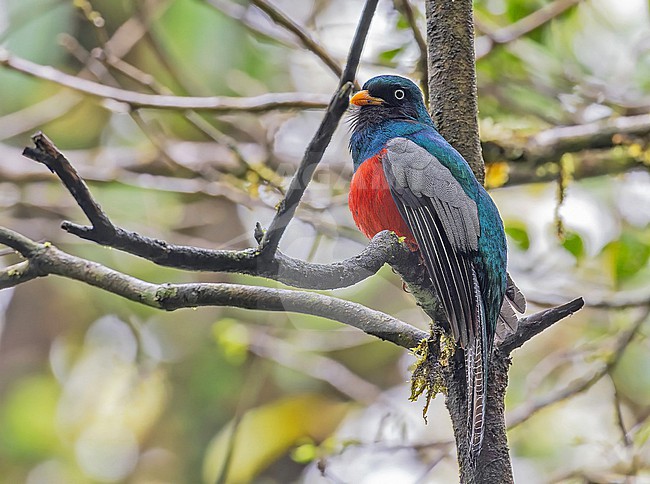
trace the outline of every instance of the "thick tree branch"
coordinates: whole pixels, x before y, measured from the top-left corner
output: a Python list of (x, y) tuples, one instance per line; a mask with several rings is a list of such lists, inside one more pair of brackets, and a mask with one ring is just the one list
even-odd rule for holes
[(324, 96), (313, 94), (291, 93), (271, 93), (248, 98), (224, 97), (207, 97), (173, 96), (148, 94), (125, 90), (105, 85), (64, 73), (49, 66), (40, 65), (13, 55), (0, 47), (0, 65), (31, 76), (56, 83), (82, 93), (101, 98), (113, 100), (127, 104), (131, 108), (151, 108), (160, 109), (210, 111), (215, 113), (246, 112), (256, 113), (282, 109), (324, 109), (327, 105), (328, 99)]
[(483, 149), (486, 162), (511, 161), (539, 166), (548, 162), (557, 162), (564, 153), (576, 153), (586, 150), (604, 149), (626, 144), (638, 138), (647, 139), (650, 135), (650, 114), (640, 114), (642, 115), (614, 117), (599, 121), (580, 125), (555, 127), (540, 132), (527, 138), (522, 143), (521, 138), (514, 137), (509, 141), (483, 141)]
[[(176, 309), (203, 306), (226, 306), (271, 311), (284, 311), (315, 315), (356, 327), (366, 333), (407, 348), (413, 348), (427, 337), (427, 333), (385, 314), (355, 303), (316, 293), (235, 284), (215, 283), (171, 284), (152, 284), (108, 268), (100, 264), (68, 254), (49, 244), (38, 244), (8, 229), (0, 228), (0, 242), (19, 251), (28, 258), (30, 278), (57, 275), (80, 281), (150, 307), (171, 311)], [(0, 289), (14, 286), (26, 280), (25, 276), (12, 276), (11, 272), (17, 270), (15, 265), (0, 272)]]
[(385, 231), (378, 234), (360, 254), (351, 258), (331, 264), (308, 263), (277, 252), (273, 258), (262, 257), (259, 249), (231, 250), (216, 250), (170, 244), (165, 241), (146, 237), (134, 232), (128, 231), (114, 225), (92, 196), (85, 183), (65, 156), (44, 134), (38, 133), (33, 138), (36, 147), (24, 149), (24, 156), (44, 164), (58, 176), (91, 222), (92, 226), (84, 226), (66, 221), (62, 223), (62, 228), (72, 234), (149, 260), (160, 265), (188, 270), (205, 271), (234, 272), (270, 278), (292, 286), (307, 289), (332, 289), (350, 286), (376, 273), (386, 262), (399, 266), (407, 266), (413, 262), (413, 254), (398, 242), (395, 235)]
[(341, 76), (338, 88), (331, 100), (324, 117), (318, 129), (308, 146), (302, 161), (292, 180), (286, 195), (279, 205), (277, 212), (261, 242), (260, 247), (265, 257), (271, 258), (277, 249), (281, 238), (294, 215), (296, 209), (317, 166), (320, 161), (343, 114), (348, 108), (349, 96), (370, 24), (379, 0), (367, 0), (360, 18), (350, 50), (345, 68)]

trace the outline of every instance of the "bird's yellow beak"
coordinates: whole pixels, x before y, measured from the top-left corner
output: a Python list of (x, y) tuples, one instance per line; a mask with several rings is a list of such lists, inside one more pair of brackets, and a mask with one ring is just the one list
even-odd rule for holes
[(376, 105), (381, 105), (385, 103), (383, 99), (376, 97), (371, 96), (367, 90), (363, 90), (358, 92), (350, 99), (350, 103), (357, 106)]

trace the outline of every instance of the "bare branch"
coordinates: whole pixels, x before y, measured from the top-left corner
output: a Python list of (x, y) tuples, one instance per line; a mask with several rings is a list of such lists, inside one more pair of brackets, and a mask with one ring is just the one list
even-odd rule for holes
[(511, 413), (508, 419), (508, 428), (512, 428), (526, 421), (539, 411), (549, 406), (562, 401), (587, 390), (615, 368), (631, 342), (638, 332), (650, 313), (650, 307), (636, 321), (632, 326), (618, 338), (610, 355), (602, 366), (591, 375), (575, 381), (568, 386), (559, 388), (552, 392), (534, 401), (530, 401)]
[(521, 346), (534, 336), (540, 333), (555, 323), (576, 312), (584, 306), (584, 300), (580, 297), (559, 306), (544, 310), (524, 318), (520, 319), (517, 332), (504, 339), (502, 342), (497, 345), (498, 349), (506, 354), (510, 354), (515, 349)]
[(317, 166), (320, 161), (343, 114), (348, 106), (349, 96), (365, 41), (378, 0), (367, 0), (360, 18), (348, 56), (346, 66), (341, 76), (338, 88), (331, 100), (322, 122), (307, 148), (302, 161), (291, 182), (286, 196), (279, 205), (276, 215), (270, 225), (260, 245), (265, 257), (272, 257), (276, 250), (283, 234), (294, 215), (296, 209)]
[(261, 38), (268, 39), (294, 49), (299, 45), (287, 31), (276, 26), (274, 29), (255, 21), (249, 17), (250, 7), (238, 4), (229, 0), (205, 0), (208, 4), (239, 23), (256, 35), (261, 36)]
[(608, 119), (580, 125), (555, 127), (538, 133), (526, 139), (523, 143), (515, 137), (510, 141), (503, 141), (499, 142), (489, 141), (483, 142), (483, 149), (486, 162), (509, 160), (530, 163), (536, 166), (549, 161), (555, 162), (565, 153), (574, 153), (586, 150), (609, 148), (622, 144), (634, 138), (644, 138), (650, 135), (650, 114), (640, 114), (642, 115), (614, 117)]
[[(150, 307), (171, 311), (177, 309), (204, 306), (229, 306), (256, 310), (296, 312), (328, 318), (360, 329), (366, 333), (406, 348), (413, 348), (423, 339), (427, 337), (427, 333), (384, 313), (367, 308), (363, 305), (316, 293), (272, 288), (220, 283), (162, 284), (152, 284), (108, 268), (100, 264), (68, 254), (49, 244), (38, 244), (8, 229), (0, 228), (0, 242), (25, 252), (28, 256), (28, 265), (34, 268), (30, 278), (46, 276), (52, 274), (80, 281)], [(12, 280), (6, 269), (0, 275), (0, 288), (11, 287), (27, 280), (25, 275)]]
[(414, 255), (400, 243), (395, 235), (386, 231), (379, 233), (359, 255), (333, 264), (313, 264), (289, 257), (279, 252), (272, 258), (264, 258), (258, 249), (234, 250), (216, 250), (170, 244), (162, 240), (149, 238), (123, 229), (114, 225), (92, 196), (85, 183), (68, 160), (46, 136), (41, 133), (34, 135), (35, 148), (25, 148), (24, 155), (45, 165), (60, 178), (93, 225), (85, 226), (66, 221), (62, 225), (63, 229), (77, 236), (147, 259), (160, 265), (188, 270), (234, 272), (270, 278), (302, 289), (330, 289), (350, 286), (376, 273), (386, 262), (400, 266), (409, 266)]
[(10, 266), (4, 269), (0, 270), (0, 289), (12, 287), (27, 282), (40, 276), (37, 269), (27, 261), (23, 261), (23, 262)]
[(484, 37), (479, 37), (476, 41), (476, 56), (477, 60), (487, 55), (493, 48), (495, 44), (507, 44), (544, 25), (581, 1), (582, 0), (555, 0), (529, 15), (508, 26), (492, 32), (488, 27), (477, 21), (476, 24), (478, 29), (484, 33)]
[(306, 30), (278, 9), (265, 0), (251, 0), (251, 3), (261, 10), (267, 15), (276, 23), (290, 32), (298, 38), (302, 46), (313, 53), (339, 78), (342, 76), (343, 70), (339, 64), (318, 42), (314, 40)]
[[(621, 309), (638, 307), (643, 306), (650, 306), (650, 297), (646, 294), (637, 293), (636, 292), (614, 294), (597, 299), (595, 298), (587, 297), (585, 301), (585, 307), (601, 309)], [(552, 296), (536, 293), (527, 292), (526, 298), (528, 302), (540, 306), (552, 306), (560, 304), (559, 297)]]
[(114, 227), (99, 205), (93, 199), (86, 184), (69, 162), (45, 135), (39, 132), (31, 138), (35, 144), (35, 149), (25, 148), (23, 155), (38, 162), (42, 163), (52, 172), (58, 176), (93, 225), (93, 229), (103, 237), (110, 237), (114, 231)]
[(284, 109), (322, 109), (326, 107), (328, 101), (325, 96), (314, 94), (290, 93), (271, 93), (253, 97), (245, 98), (211, 96), (210, 97), (171, 96), (140, 93), (104, 85), (92, 81), (69, 75), (52, 67), (40, 65), (13, 55), (4, 49), (0, 49), (0, 65), (37, 78), (50, 81), (82, 93), (101, 98), (113, 100), (127, 104), (131, 108), (145, 108), (208, 111), (217, 113), (244, 112), (256, 113)]
[(327, 383), (343, 394), (357, 401), (368, 405), (377, 401), (381, 396), (381, 389), (352, 372), (340, 362), (312, 352), (300, 352), (292, 345), (281, 339), (278, 339), (260, 331), (256, 331), (251, 336), (250, 349), (257, 355), (274, 361), (282, 365)]

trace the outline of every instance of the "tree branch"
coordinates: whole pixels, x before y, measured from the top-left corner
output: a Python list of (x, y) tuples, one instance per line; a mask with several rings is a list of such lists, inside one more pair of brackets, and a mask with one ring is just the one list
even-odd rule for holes
[(518, 348), (534, 336), (540, 333), (555, 323), (571, 315), (576, 312), (584, 306), (584, 300), (580, 297), (556, 307), (544, 310), (519, 320), (518, 330), (496, 345), (499, 350), (508, 356), (514, 349)]
[(68, 160), (44, 134), (38, 133), (33, 138), (36, 147), (25, 149), (24, 156), (44, 164), (59, 177), (91, 222), (92, 226), (83, 226), (68, 221), (62, 222), (62, 228), (73, 235), (141, 257), (160, 265), (188, 270), (234, 272), (270, 278), (292, 286), (307, 289), (332, 289), (350, 286), (374, 274), (387, 262), (398, 265), (405, 265), (411, 261), (412, 255), (397, 239), (395, 235), (386, 231), (379, 233), (359, 255), (331, 264), (316, 264), (289, 257), (279, 252), (272, 258), (262, 258), (258, 249), (233, 250), (217, 250), (175, 245), (159, 239), (150, 238), (115, 226), (94, 199), (83, 180)]
[(241, 5), (230, 0), (204, 0), (210, 5), (225, 15), (238, 22), (238, 24), (242, 25), (250, 31), (264, 39), (268, 39), (290, 48), (296, 48), (300, 46), (291, 35), (285, 30), (283, 30), (277, 26), (274, 26), (276, 31), (268, 26), (255, 21), (247, 15), (250, 10), (249, 6)]
[[(427, 333), (383, 313), (367, 308), (363, 305), (316, 293), (224, 283), (158, 284), (149, 283), (108, 268), (100, 264), (65, 253), (50, 244), (38, 244), (8, 229), (0, 227), (0, 242), (22, 252), (29, 259), (20, 268), (26, 267), (31, 279), (52, 274), (80, 281), (150, 307), (171, 311), (176, 309), (203, 306), (229, 306), (256, 310), (296, 312), (328, 318), (360, 329), (366, 333), (406, 348), (413, 348), (427, 337)], [(0, 272), (0, 289), (14, 286), (27, 280), (27, 276), (14, 276), (17, 266), (13, 266)]]
[(44, 80), (50, 81), (82, 93), (101, 98), (110, 99), (127, 104), (131, 108), (151, 108), (160, 109), (210, 111), (216, 113), (242, 112), (257, 113), (282, 109), (324, 109), (327, 105), (327, 97), (315, 94), (289, 93), (272, 93), (246, 98), (212, 96), (208, 97), (173, 96), (140, 93), (109, 86), (67, 74), (48, 66), (40, 65), (13, 55), (0, 47), (0, 65), (25, 74)]
[(580, 125), (555, 127), (540, 132), (527, 138), (522, 142), (515, 136), (509, 141), (483, 141), (483, 149), (486, 162), (507, 161), (514, 161), (518, 163), (528, 163), (536, 167), (547, 162), (556, 162), (564, 153), (575, 153), (585, 150), (592, 150), (608, 148), (623, 144), (635, 138), (645, 138), (650, 136), (650, 114), (640, 114), (642, 115), (613, 117), (608, 119)]

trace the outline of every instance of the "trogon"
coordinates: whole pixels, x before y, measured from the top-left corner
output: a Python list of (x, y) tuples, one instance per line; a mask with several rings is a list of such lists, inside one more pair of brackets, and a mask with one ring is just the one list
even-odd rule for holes
[(496, 206), (481, 184), (477, 180), (465, 159), (438, 132), (424, 104), (421, 91), (412, 81), (399, 76), (383, 75), (370, 79), (351, 99), (351, 104), (358, 107), (352, 114), (352, 131), (350, 147), (355, 169), (350, 188), (349, 206), (357, 226), (369, 239), (382, 230), (389, 230), (404, 238), (408, 247), (419, 252), (436, 291), (453, 337), (464, 352), (467, 382), (469, 440), (473, 456), (478, 455), (483, 441), (489, 363), (495, 332), (507, 285), (506, 260), (506, 240), (503, 224)]

